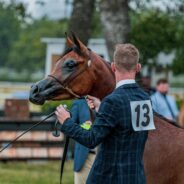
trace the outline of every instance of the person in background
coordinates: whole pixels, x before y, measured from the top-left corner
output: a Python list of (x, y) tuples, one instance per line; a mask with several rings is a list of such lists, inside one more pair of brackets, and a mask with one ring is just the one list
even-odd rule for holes
[[(93, 150), (86, 147), (77, 142), (75, 143), (74, 160), (74, 183), (77, 184), (85, 184), (90, 170), (92, 166), (96, 156), (96, 150)], [(74, 122), (85, 128), (84, 122), (88, 122), (90, 119), (90, 115), (89, 108), (85, 99), (83, 98), (76, 100), (73, 103), (71, 111), (71, 114)]]
[(168, 95), (169, 85), (167, 80), (165, 79), (159, 79), (156, 86), (156, 93), (151, 96), (152, 104), (154, 111), (155, 111), (161, 115), (169, 119), (173, 120), (177, 120), (177, 119), (179, 112), (176, 103), (175, 99), (172, 96)]

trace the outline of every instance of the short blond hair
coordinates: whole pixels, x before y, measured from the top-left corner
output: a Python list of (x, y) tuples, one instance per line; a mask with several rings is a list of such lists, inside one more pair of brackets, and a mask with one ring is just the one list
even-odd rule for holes
[(116, 65), (119, 70), (123, 70), (130, 71), (135, 70), (136, 66), (139, 61), (139, 52), (137, 48), (134, 45), (130, 44), (117, 44), (115, 48), (114, 57), (114, 61)]

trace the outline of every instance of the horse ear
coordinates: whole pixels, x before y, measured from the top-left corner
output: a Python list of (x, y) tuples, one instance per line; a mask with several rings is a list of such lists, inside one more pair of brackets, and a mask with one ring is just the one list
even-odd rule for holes
[(65, 31), (66, 41), (66, 45), (70, 48), (74, 46), (74, 43), (73, 42), (67, 34)]
[(87, 47), (80, 41), (78, 37), (76, 37), (75, 33), (72, 32), (72, 35), (74, 43), (82, 52), (85, 52), (87, 49)]

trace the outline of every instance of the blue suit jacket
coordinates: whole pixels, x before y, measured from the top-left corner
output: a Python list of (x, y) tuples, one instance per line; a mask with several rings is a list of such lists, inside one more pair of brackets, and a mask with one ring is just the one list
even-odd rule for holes
[[(86, 121), (90, 120), (90, 115), (89, 108), (87, 104), (85, 99), (74, 100), (73, 105), (71, 111), (73, 122), (74, 122), (80, 125)], [(75, 143), (74, 160), (74, 171), (76, 172), (80, 171), (84, 164), (86, 160), (90, 149), (82, 145), (77, 142)]]
[(73, 122), (72, 118), (66, 120), (61, 127), (61, 131), (63, 132), (82, 144), (90, 148), (94, 148), (101, 143), (98, 153), (92, 168), (88, 177), (87, 184), (145, 184), (146, 182), (144, 171), (143, 161), (142, 159), (146, 140), (147, 140), (148, 131), (139, 131), (135, 132), (132, 127), (131, 118), (130, 101), (149, 100), (149, 96), (136, 84), (128, 84), (121, 86), (103, 100), (100, 107), (99, 112), (90, 130), (83, 129), (79, 126)]

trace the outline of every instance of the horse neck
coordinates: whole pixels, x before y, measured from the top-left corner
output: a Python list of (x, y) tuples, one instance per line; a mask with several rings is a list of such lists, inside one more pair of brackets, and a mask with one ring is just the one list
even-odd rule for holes
[(102, 99), (113, 91), (115, 87), (115, 78), (110, 66), (110, 65), (99, 56), (98, 56), (95, 54), (93, 54), (92, 64), (93, 68), (92, 66), (93, 73), (95, 77), (95, 80), (93, 84), (92, 89), (89, 94), (90, 95), (94, 96), (100, 99)]

